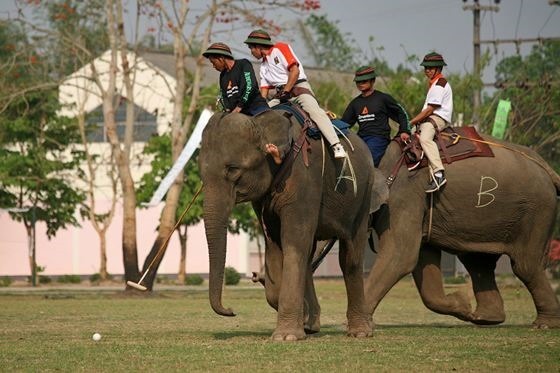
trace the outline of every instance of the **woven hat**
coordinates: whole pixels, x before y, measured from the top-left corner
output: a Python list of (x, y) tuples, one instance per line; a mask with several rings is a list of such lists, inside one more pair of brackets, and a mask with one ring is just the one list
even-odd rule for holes
[(244, 42), (246, 44), (255, 44), (269, 46), (273, 46), (274, 44), (272, 41), (270, 36), (266, 31), (259, 29), (260, 30), (256, 30), (252, 31)]
[(373, 79), (377, 78), (376, 77), (375, 68), (370, 66), (362, 66), (357, 69), (355, 73), (354, 81), (357, 82), (365, 81)]
[(431, 52), (425, 56), (421, 64), (419, 65), (426, 67), (438, 67), (447, 66), (442, 56), (442, 55), (439, 54), (435, 52)]
[(232, 56), (231, 49), (226, 44), (218, 42), (219, 43), (214, 43), (210, 45), (206, 51), (203, 54), (204, 57), (208, 58), (213, 55), (225, 56), (234, 59), (233, 54)]

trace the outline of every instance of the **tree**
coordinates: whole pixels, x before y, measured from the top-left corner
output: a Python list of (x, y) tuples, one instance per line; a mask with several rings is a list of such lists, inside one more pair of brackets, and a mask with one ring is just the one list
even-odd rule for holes
[(0, 164), (0, 189), (3, 203), (2, 208), (18, 208), (21, 212), (10, 212), (11, 217), (16, 221), (23, 222), (27, 233), (30, 250), (30, 267), (34, 287), (36, 278), (35, 245), (35, 224), (40, 221), (46, 223), (47, 237), (52, 238), (60, 228), (64, 228), (68, 225), (79, 225), (75, 213), (76, 209), (84, 200), (83, 193), (73, 188), (71, 180), (79, 163), (83, 158), (83, 153), (73, 145), (79, 140), (76, 123), (56, 116), (58, 104), (56, 91), (28, 94), (13, 101), (0, 116), (0, 126), (2, 130), (0, 154), (3, 161)]
[[(197, 110), (200, 106), (200, 83), (202, 67), (205, 62), (202, 54), (209, 44), (216, 23), (226, 24), (239, 23), (266, 28), (277, 34), (281, 29), (275, 23), (264, 18), (264, 14), (278, 8), (290, 6), (305, 10), (308, 6), (315, 7), (317, 2), (308, 0), (302, 2), (293, 0), (273, 1), (252, 0), (248, 1), (234, 0), (213, 0), (207, 4), (207, 8), (195, 17), (187, 18), (192, 10), (188, 0), (172, 2), (169, 10), (161, 2), (151, 1), (145, 1), (146, 12), (156, 15), (155, 19), (160, 19), (172, 36), (175, 60), (175, 71), (176, 83), (173, 95), (174, 108), (170, 126), (171, 144), (171, 160), (175, 162), (184, 146), (197, 118)], [(168, 191), (165, 200), (165, 205), (161, 214), (158, 235), (143, 265), (143, 272), (150, 268), (149, 273), (145, 274), (143, 285), (152, 290), (155, 277), (163, 255), (157, 256), (162, 245), (167, 237), (171, 234), (176, 221), (180, 197), (183, 187), (184, 174), (180, 173)], [(197, 63), (194, 71), (187, 75), (185, 67), (185, 58), (189, 54), (196, 58)], [(193, 23), (192, 28), (187, 28), (187, 20)], [(194, 191), (189, 192), (194, 196)]]
[[(311, 14), (304, 23), (300, 23), (304, 40), (314, 59), (316, 67), (319, 67), (341, 71), (353, 71), (359, 64), (360, 50), (354, 46), (356, 41), (347, 33), (342, 33), (338, 27), (338, 21), (329, 21), (326, 15), (320, 15)], [(311, 31), (306, 28), (309, 27)]]
[[(152, 137), (148, 143), (144, 146), (144, 153), (154, 156), (151, 162), (152, 171), (143, 175), (138, 188), (138, 202), (142, 207), (142, 203), (148, 202), (164, 177), (172, 166), (171, 154), (169, 150), (171, 147), (171, 139), (169, 135), (165, 135)], [(198, 198), (193, 204), (177, 229), (177, 233), (181, 248), (180, 251), (180, 261), (178, 271), (178, 283), (184, 283), (186, 272), (187, 237), (188, 227), (198, 223), (202, 218), (202, 199)], [(175, 219), (176, 222), (185, 210), (194, 197), (194, 193), (201, 185), (197, 162), (197, 158), (195, 154), (187, 164), (183, 173), (183, 180), (184, 188), (182, 188)]]
[[(545, 158), (556, 170), (560, 170), (560, 148), (558, 144), (560, 140), (560, 91), (558, 87), (560, 83), (560, 41), (548, 41), (540, 45), (534, 46), (531, 53), (525, 57), (518, 55), (505, 58), (496, 65), (496, 78), (500, 90), (496, 92), (493, 98), (502, 98), (511, 100), (512, 107), (506, 139), (532, 148)], [(497, 103), (493, 103), (492, 108), (496, 107)]]

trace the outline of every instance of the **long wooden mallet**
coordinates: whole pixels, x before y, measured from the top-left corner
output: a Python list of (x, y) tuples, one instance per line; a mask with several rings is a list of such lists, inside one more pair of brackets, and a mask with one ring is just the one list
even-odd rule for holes
[(141, 284), (144, 279), (149, 272), (152, 266), (158, 257), (162, 255), (171, 237), (174, 232), (181, 223), (184, 217), (191, 207), (202, 190), (202, 184), (193, 197), (189, 204), (183, 212), (170, 233), (169, 234), (162, 245), (161, 245), (156, 254), (146, 269), (140, 280), (136, 283), (132, 281), (128, 281), (125, 283), (129, 286), (138, 290), (145, 291), (148, 289)]

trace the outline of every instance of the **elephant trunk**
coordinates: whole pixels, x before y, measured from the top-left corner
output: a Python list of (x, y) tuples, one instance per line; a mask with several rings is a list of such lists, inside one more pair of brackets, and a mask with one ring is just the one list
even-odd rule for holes
[(229, 215), (233, 207), (233, 201), (223, 201), (224, 196), (217, 197), (205, 192), (203, 211), (203, 216), (209, 253), (209, 263), (210, 267), (209, 280), (209, 298), (212, 309), (218, 314), (224, 316), (236, 316), (230, 308), (224, 308), (222, 304), (222, 292), (224, 276), (224, 271), (226, 255), (227, 227)]

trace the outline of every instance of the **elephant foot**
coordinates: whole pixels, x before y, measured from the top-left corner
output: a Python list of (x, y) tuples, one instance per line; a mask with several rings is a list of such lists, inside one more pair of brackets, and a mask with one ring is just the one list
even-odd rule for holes
[(477, 325), (495, 325), (503, 323), (505, 320), (505, 313), (503, 308), (499, 309), (493, 309), (477, 307), (477, 308), (472, 317), (471, 322)]
[(283, 330), (281, 331), (277, 329), (272, 335), (271, 339), (274, 341), (296, 341), (306, 339), (306, 335), (304, 331), (303, 330), (299, 331), (285, 331)]
[(504, 314), (488, 315), (480, 314), (478, 311), (473, 314), (473, 317), (471, 321), (473, 324), (480, 325), (497, 325), (503, 323), (506, 319), (506, 315)]
[(320, 330), (320, 320), (318, 314), (317, 316), (309, 317), (309, 318), (304, 324), (304, 330), (306, 334), (314, 334), (319, 332)]
[(309, 303), (304, 299), (304, 329), (306, 334), (314, 334), (320, 332), (320, 307), (316, 306), (317, 307), (309, 307)]
[(473, 317), (470, 301), (467, 294), (459, 291), (451, 293), (446, 296), (447, 299), (451, 305), (447, 314), (448, 314), (457, 318), (464, 321), (472, 321)]
[(367, 317), (361, 320), (355, 320), (353, 321), (349, 320), (348, 323), (347, 336), (351, 337), (360, 338), (364, 338), (373, 336), (373, 330), (372, 321), (371, 323)]
[(538, 315), (534, 322), (533, 323), (533, 328), (539, 329), (560, 328), (560, 317), (559, 315), (547, 316), (542, 315)]

